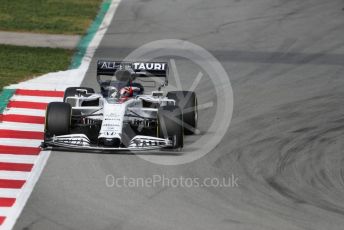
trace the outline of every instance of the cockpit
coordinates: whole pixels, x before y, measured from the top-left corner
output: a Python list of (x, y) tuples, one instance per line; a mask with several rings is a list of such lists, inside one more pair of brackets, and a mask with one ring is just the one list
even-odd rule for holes
[(144, 90), (144, 88), (140, 83), (134, 82), (135, 78), (135, 73), (129, 70), (117, 70), (110, 80), (109, 79), (103, 80), (105, 79), (99, 79), (99, 82), (101, 90), (102, 95), (106, 98), (117, 99), (127, 99), (142, 94)]

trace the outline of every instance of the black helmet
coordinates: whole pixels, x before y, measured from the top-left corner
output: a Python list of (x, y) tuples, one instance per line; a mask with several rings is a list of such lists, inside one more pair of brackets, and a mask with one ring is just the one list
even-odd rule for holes
[(133, 80), (132, 77), (132, 73), (128, 70), (117, 70), (115, 73), (115, 75), (116, 79), (120, 82), (128, 82), (132, 80)]

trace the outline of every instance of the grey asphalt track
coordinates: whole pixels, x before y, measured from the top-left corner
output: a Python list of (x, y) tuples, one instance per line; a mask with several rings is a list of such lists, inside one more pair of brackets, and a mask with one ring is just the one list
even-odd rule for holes
[[(258, 230), (331, 229), (342, 230), (344, 225), (344, 178), (343, 174), (344, 118), (344, 38), (344, 2), (340, 0), (325, 1), (321, 0), (205, 0), (201, 1), (191, 0), (123, 0), (120, 5), (109, 29), (96, 53), (83, 85), (96, 87), (95, 74), (95, 61), (99, 58), (121, 59), (141, 45), (159, 39), (175, 38), (190, 41), (205, 48), (219, 60), (229, 74), (234, 94), (234, 111), (231, 126), (219, 145), (210, 153), (198, 160), (188, 164), (176, 166), (163, 166), (148, 162), (134, 155), (124, 155), (54, 152), (14, 229), (141, 229), (209, 229)], [(155, 174), (176, 177), (219, 178), (237, 176), (239, 188), (170, 188), (166, 187), (134, 188), (105, 187), (106, 175), (134, 177), (151, 177)], [(213, 96), (213, 84), (204, 82), (195, 89), (202, 101)], [(212, 115), (209, 109), (203, 111), (200, 117), (202, 135), (207, 135), (205, 128)], [(193, 81), (193, 72), (186, 65), (180, 69), (184, 73), (183, 84), (190, 85)]]

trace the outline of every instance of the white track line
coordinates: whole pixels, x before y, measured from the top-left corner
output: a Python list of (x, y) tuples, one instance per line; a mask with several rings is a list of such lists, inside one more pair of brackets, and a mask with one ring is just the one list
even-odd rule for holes
[(42, 141), (42, 140), (24, 139), (6, 138), (0, 138), (0, 145), (11, 146), (29, 147), (39, 147)]
[(85, 72), (81, 75), (82, 78), (80, 82), (81, 83), (84, 78), (95, 52), (104, 36), (106, 33), (109, 26), (110, 25), (115, 14), (118, 6), (120, 4), (121, 0), (112, 0), (112, 1), (111, 5), (102, 22), (92, 41), (91, 41), (85, 54), (82, 61), (80, 68), (82, 68)]
[(42, 124), (30, 124), (26, 123), (12, 122), (3, 122), (1, 123), (0, 124), (0, 129), (18, 130), (19, 131), (30, 131), (43, 132), (44, 130), (44, 125)]
[(5, 115), (20, 115), (37, 116), (45, 116), (45, 110), (32, 109), (14, 108), (8, 108), (10, 109), (6, 109), (3, 113)]
[(0, 154), (0, 162), (13, 163), (20, 163), (33, 164), (37, 161), (38, 157), (37, 155), (24, 155), (6, 154)]
[(11, 101), (19, 101), (36, 102), (40, 102), (47, 103), (55, 101), (61, 101), (64, 99), (60, 97), (51, 97), (33, 96), (29, 96), (17, 95), (13, 95), (11, 99)]

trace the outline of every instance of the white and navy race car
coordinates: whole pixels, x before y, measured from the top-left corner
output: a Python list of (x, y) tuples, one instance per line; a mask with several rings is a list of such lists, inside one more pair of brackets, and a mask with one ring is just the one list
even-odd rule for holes
[[(100, 93), (95, 93), (94, 89), (86, 87), (71, 87), (66, 89), (63, 102), (52, 102), (47, 106), (43, 149), (60, 149), (100, 151), (133, 150), (132, 151), (168, 148), (173, 149), (183, 148), (184, 134), (194, 134), (196, 129), (198, 116), (197, 105), (197, 98), (195, 92), (181, 91), (163, 92), (162, 88), (168, 85), (168, 63), (160, 62), (133, 62), (97, 61), (97, 80), (100, 86)], [(156, 88), (149, 93), (146, 91), (145, 82)], [(160, 79), (158, 83), (151, 79)]]

